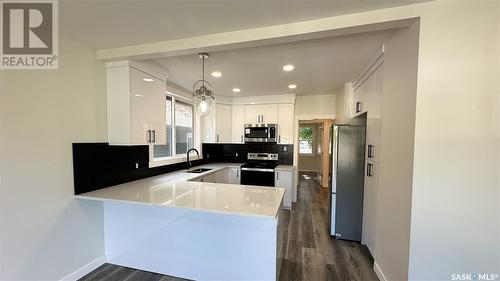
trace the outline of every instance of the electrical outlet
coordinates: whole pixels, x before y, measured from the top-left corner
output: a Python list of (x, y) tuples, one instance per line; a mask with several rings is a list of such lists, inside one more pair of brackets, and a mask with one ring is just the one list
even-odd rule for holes
[(139, 162), (135, 162), (135, 168), (138, 169), (139, 169)]
[(235, 153), (235, 157), (238, 157), (238, 153)]

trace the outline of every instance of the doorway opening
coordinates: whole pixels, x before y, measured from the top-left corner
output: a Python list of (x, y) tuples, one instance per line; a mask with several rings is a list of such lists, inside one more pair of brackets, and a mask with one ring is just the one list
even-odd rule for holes
[(299, 120), (298, 137), (298, 169), (300, 176), (306, 179), (314, 179), (322, 188), (327, 188), (329, 183), (331, 150), (331, 127), (333, 123), (333, 119), (313, 119), (309, 120)]

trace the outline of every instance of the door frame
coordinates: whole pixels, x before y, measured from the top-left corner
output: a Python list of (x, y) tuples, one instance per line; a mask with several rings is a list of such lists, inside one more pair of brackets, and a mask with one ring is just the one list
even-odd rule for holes
[[(294, 181), (292, 193), (292, 201), (295, 202), (297, 201), (297, 194), (299, 181), (298, 176), (299, 176), (298, 159), (299, 155), (298, 150), (299, 140), (299, 134), (298, 136), (300, 121), (318, 120), (318, 122), (321, 120), (331, 120), (332, 122), (335, 118), (335, 114), (301, 114), (299, 115), (295, 115), (294, 119), (294, 150), (293, 165), (297, 168), (294, 171)], [(324, 137), (329, 136), (329, 134), (324, 134)], [(326, 165), (328, 166), (328, 162)]]

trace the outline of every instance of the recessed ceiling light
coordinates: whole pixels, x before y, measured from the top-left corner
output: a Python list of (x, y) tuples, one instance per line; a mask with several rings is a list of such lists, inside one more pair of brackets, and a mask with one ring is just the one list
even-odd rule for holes
[(215, 71), (211, 73), (212, 76), (216, 78), (218, 78), (222, 76), (222, 73), (218, 71)]
[(291, 84), (287, 86), (289, 87), (287, 88), (292, 89), (294, 89), (298, 86), (295, 84)]
[(286, 65), (284, 65), (283, 68), (283, 70), (288, 72), (294, 70), (294, 66), (290, 64)]
[(240, 88), (233, 88), (233, 92), (238, 93), (241, 91)]
[(153, 82), (154, 80), (150, 78), (143, 78), (143, 81), (149, 82)]
[(141, 94), (135, 94), (136, 97), (141, 97), (143, 95)]

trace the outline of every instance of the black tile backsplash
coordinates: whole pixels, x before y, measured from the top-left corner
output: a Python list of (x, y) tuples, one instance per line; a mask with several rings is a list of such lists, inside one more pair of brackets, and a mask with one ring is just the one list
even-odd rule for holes
[[(187, 168), (186, 162), (149, 168), (149, 148), (147, 145), (125, 146), (110, 145), (107, 143), (73, 143), (74, 194), (79, 194), (96, 190), (115, 185), (158, 175), (175, 171)], [(279, 164), (293, 165), (293, 145), (280, 145), (272, 143), (252, 143), (250, 144), (203, 144), (202, 151), (204, 159), (192, 161), (193, 165), (199, 165), (211, 162), (227, 162), (242, 163), (246, 162), (247, 153), (252, 152), (258, 152), (279, 153)]]
[[(73, 143), (73, 150), (74, 190), (75, 195), (96, 190), (115, 185), (183, 169), (187, 168), (186, 162), (149, 168), (149, 149), (147, 145), (127, 146), (117, 146), (106, 143)], [(203, 159), (192, 161), (193, 165), (198, 165), (206, 163)]]
[(287, 165), (293, 165), (293, 145), (285, 145), (273, 143), (258, 143), (236, 144), (220, 144), (204, 143), (202, 147), (203, 157), (206, 160), (212, 162), (222, 162), (245, 163), (247, 160), (247, 153), (259, 152), (274, 153), (279, 153), (278, 159), (280, 164)]

